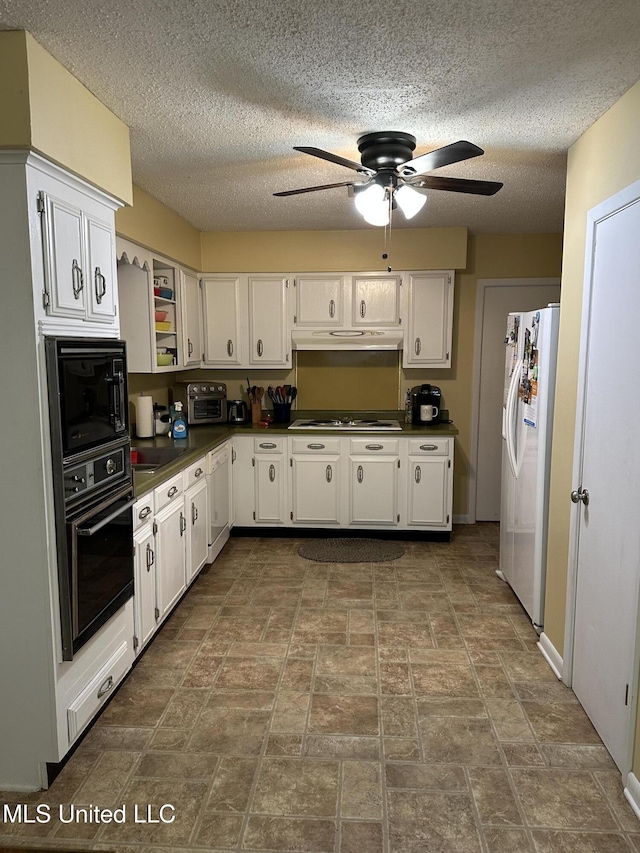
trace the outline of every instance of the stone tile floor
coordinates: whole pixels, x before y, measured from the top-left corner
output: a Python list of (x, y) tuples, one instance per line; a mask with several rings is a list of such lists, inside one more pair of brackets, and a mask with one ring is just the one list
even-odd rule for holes
[[(290, 539), (232, 539), (213, 566), (205, 569), (48, 791), (26, 796), (0, 795), (0, 802), (52, 805), (48, 824), (0, 824), (0, 846), (151, 853), (183, 850), (332, 853), (602, 853), (640, 852), (640, 825), (623, 796), (620, 775), (572, 692), (559, 683), (537, 650), (534, 630), (509, 588), (497, 578), (498, 524), (456, 527), (450, 543), (406, 542), (404, 557), (388, 563), (328, 564), (309, 562), (296, 555), (300, 543)], [(71, 819), (70, 807), (127, 808), (125, 824), (59, 821), (61, 803), (63, 819)], [(134, 803), (140, 820), (158, 819), (162, 803), (175, 808), (173, 823), (134, 822)]]

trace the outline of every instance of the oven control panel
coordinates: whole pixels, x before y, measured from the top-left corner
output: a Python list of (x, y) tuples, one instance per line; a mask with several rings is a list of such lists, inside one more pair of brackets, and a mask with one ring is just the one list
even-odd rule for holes
[(70, 501), (81, 495), (87, 494), (109, 482), (117, 482), (126, 475), (125, 464), (126, 456), (129, 452), (128, 444), (126, 447), (119, 447), (98, 455), (87, 461), (65, 468), (64, 473), (64, 482), (65, 502)]

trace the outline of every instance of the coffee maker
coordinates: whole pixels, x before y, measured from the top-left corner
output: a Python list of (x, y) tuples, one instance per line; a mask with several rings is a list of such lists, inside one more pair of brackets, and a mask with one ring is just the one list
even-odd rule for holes
[(412, 423), (418, 425), (436, 424), (440, 422), (441, 400), (441, 389), (437, 386), (426, 384), (415, 386), (411, 389), (412, 419)]

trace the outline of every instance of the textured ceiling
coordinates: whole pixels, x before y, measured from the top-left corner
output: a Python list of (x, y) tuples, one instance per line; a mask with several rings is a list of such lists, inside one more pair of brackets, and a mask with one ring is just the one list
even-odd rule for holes
[[(223, 0), (54, 0), (0, 0), (0, 29), (25, 29), (131, 128), (134, 181), (201, 230), (344, 229), (367, 228), (344, 188), (285, 198), (273, 198), (272, 192), (357, 178), (356, 172), (291, 150), (293, 145), (317, 146), (359, 161), (356, 138), (373, 130), (402, 130), (417, 137), (416, 155), (463, 138), (485, 148), (485, 156), (439, 170), (435, 174), (503, 181), (504, 189), (489, 198), (434, 191), (410, 227), (466, 226), (478, 234), (561, 231), (567, 148), (640, 77), (640, 3), (636, 0), (447, 0)], [(393, 227), (402, 226), (403, 217), (396, 213)]]

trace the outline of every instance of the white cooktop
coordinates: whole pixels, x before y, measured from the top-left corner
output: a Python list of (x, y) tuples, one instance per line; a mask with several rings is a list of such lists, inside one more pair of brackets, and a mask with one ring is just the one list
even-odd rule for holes
[(352, 419), (347, 417), (333, 420), (315, 419), (297, 419), (287, 428), (299, 430), (334, 431), (369, 431), (373, 432), (388, 431), (401, 431), (402, 428), (398, 420)]

